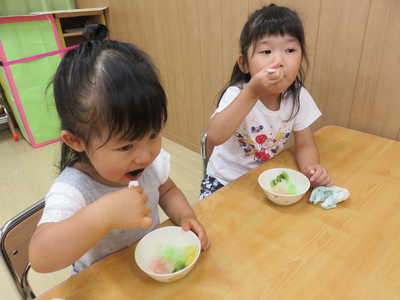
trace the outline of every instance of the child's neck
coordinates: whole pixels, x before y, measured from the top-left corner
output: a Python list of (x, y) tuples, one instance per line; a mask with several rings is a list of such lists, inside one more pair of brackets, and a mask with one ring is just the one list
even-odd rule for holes
[(281, 99), (280, 94), (276, 94), (278, 95), (272, 95), (265, 98), (259, 100), (270, 110), (275, 111), (276, 111), (280, 109), (280, 105)]

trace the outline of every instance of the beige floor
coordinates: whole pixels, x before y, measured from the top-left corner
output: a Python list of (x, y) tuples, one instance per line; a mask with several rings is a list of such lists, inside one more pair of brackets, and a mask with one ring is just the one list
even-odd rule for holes
[[(58, 143), (46, 146), (38, 149), (34, 149), (24, 140), (14, 142), (10, 137), (7, 131), (0, 131), (0, 223), (1, 224), (14, 216), (19, 212), (37, 201), (45, 195), (52, 181), (57, 174), (57, 170), (56, 166), (58, 161), (59, 145)], [(199, 186), (202, 174), (201, 158), (199, 154), (185, 148), (169, 140), (163, 139), (163, 146), (171, 155), (171, 177), (182, 190), (188, 198), (189, 202), (193, 203), (198, 200)], [(30, 280), (35, 292), (39, 294), (67, 278), (71, 272), (68, 268), (63, 270), (49, 274), (39, 274), (34, 271), (30, 272)], [(9, 296), (3, 299), (16, 299), (11, 290), (9, 281), (0, 280), (0, 284), (1, 298), (6, 295), (9, 290)], [(5, 273), (4, 266), (0, 266), (0, 278), (5, 277)], [(164, 213), (161, 217), (165, 219)]]

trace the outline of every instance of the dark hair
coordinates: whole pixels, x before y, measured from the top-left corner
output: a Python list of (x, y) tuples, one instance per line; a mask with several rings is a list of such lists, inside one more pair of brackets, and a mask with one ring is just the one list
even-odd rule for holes
[[(308, 59), (306, 51), (303, 25), (297, 13), (289, 8), (278, 6), (274, 4), (270, 4), (269, 6), (265, 6), (254, 12), (250, 15), (242, 30), (240, 37), (240, 50), (245, 64), (248, 64), (247, 57), (249, 48), (266, 35), (283, 35), (287, 34), (297, 39), (301, 47), (302, 53), (302, 58), (308, 65)], [(299, 74), (291, 85), (284, 93), (280, 95), (281, 99), (287, 93), (291, 93), (294, 98), (294, 103), (292, 112), (289, 120), (293, 118), (297, 113), (299, 109), (299, 97), (301, 88), (304, 84), (305, 74), (303, 67), (301, 65)], [(240, 69), (238, 63), (236, 62), (229, 81), (226, 86), (220, 94), (218, 104), (221, 99), (223, 94), (230, 85), (240, 85), (249, 81), (251, 77), (249, 73), (243, 73)]]
[[(156, 70), (148, 56), (134, 45), (117, 41), (95, 39), (82, 44), (78, 47), (66, 53), (57, 69), (56, 73), (52, 82), (57, 111), (61, 121), (61, 129), (66, 130), (83, 140), (86, 146), (93, 137), (105, 138), (104, 146), (114, 135), (121, 139), (132, 140), (139, 139), (152, 132), (160, 132), (167, 119), (167, 101), (165, 92), (159, 81)], [(79, 161), (88, 162), (86, 154), (77, 152), (63, 143), (61, 153), (60, 170)], [(97, 34), (105, 28), (94, 28)]]
[(108, 34), (108, 29), (105, 25), (101, 24), (88, 24), (90, 25), (86, 25), (84, 30), (83, 35), (87, 42), (88, 41), (99, 40), (105, 40)]

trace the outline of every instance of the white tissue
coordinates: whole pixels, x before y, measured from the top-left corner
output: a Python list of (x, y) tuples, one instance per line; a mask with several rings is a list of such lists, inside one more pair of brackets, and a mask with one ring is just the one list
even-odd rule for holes
[(335, 208), (337, 203), (339, 203), (345, 200), (350, 196), (350, 192), (344, 188), (335, 186), (329, 187), (320, 186), (313, 190), (309, 199), (309, 203), (316, 204), (321, 203), (320, 206), (325, 209)]

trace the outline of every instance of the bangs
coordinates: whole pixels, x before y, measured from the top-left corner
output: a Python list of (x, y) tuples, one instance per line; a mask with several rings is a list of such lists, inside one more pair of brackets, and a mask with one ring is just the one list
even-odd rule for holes
[(300, 45), (304, 45), (304, 32), (302, 24), (297, 15), (288, 9), (283, 9), (275, 7), (269, 7), (265, 13), (259, 15), (250, 23), (248, 35), (249, 40), (254, 44), (265, 36), (274, 35), (289, 35), (295, 38), (299, 41)]

